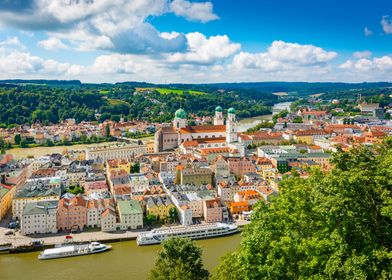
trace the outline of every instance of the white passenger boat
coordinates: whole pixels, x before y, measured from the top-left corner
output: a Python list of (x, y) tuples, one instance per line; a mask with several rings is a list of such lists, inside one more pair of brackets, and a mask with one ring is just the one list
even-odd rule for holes
[(176, 227), (157, 229), (153, 230), (149, 232), (145, 232), (138, 235), (136, 240), (138, 245), (145, 245), (158, 244), (167, 239), (172, 238), (181, 238), (187, 237), (191, 239), (202, 239), (227, 235), (233, 234), (239, 231), (237, 226), (234, 224), (216, 223), (214, 224), (210, 224), (196, 225), (181, 227)]
[(38, 257), (38, 259), (42, 260), (60, 258), (70, 257), (98, 253), (106, 251), (112, 248), (108, 245), (102, 244), (98, 242), (93, 242), (89, 244), (74, 244), (64, 245), (60, 247), (49, 249), (44, 250)]

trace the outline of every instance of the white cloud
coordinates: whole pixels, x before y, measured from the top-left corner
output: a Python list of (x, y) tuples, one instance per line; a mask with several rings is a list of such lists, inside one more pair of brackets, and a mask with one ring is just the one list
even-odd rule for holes
[(372, 59), (362, 58), (355, 61), (351, 60), (348, 60), (339, 66), (339, 68), (349, 70), (360, 72), (368, 72), (377, 71), (386, 73), (387, 72), (392, 72), (392, 57), (390, 56), (384, 56), (380, 57), (376, 57)]
[(388, 17), (390, 16), (383, 16), (381, 21), (381, 25), (383, 29), (383, 31), (387, 34), (392, 34), (392, 20)]
[(167, 61), (174, 63), (179, 63), (212, 64), (220, 61), (224, 59), (229, 57), (235, 53), (241, 48), (240, 44), (235, 43), (231, 42), (227, 35), (220, 35), (207, 37), (199, 32), (195, 32), (186, 34), (188, 49), (186, 52), (179, 52), (172, 54), (168, 55)]
[(0, 41), (0, 47), (12, 47), (20, 49), (25, 49), (26, 47), (20, 42), (19, 38), (14, 36), (15, 37), (9, 37), (3, 41)]
[(337, 56), (337, 52), (326, 51), (322, 48), (311, 45), (301, 45), (297, 43), (289, 43), (282, 41), (274, 41), (266, 52), (258, 53), (254, 53), (242, 52), (234, 56), (232, 66), (235, 68), (257, 68), (266, 71), (275, 71), (293, 69), (300, 67), (325, 67), (327, 63)]
[(356, 58), (368, 58), (372, 56), (372, 52), (371, 52), (367, 50), (363, 51), (358, 51), (353, 53), (353, 57)]
[(43, 40), (38, 42), (38, 46), (39, 46), (47, 50), (52, 50), (67, 49), (68, 47), (68, 46), (64, 44), (61, 40), (55, 37), (50, 37), (46, 40)]
[(371, 31), (368, 27), (365, 27), (364, 29), (364, 33), (366, 37), (373, 35), (372, 29)]
[(67, 41), (78, 50), (88, 51), (98, 49), (122, 53), (151, 53), (180, 52), (185, 50), (186, 46), (185, 36), (183, 34), (170, 38), (161, 35), (151, 23), (147, 22), (148, 18), (172, 12), (189, 19), (204, 22), (218, 18), (212, 11), (213, 5), (209, 2), (201, 2), (193, 3), (183, 0), (178, 1), (164, 0), (98, 0), (94, 1), (88, 0), (79, 1), (51, 0), (26, 0), (20, 5), (20, 1), (3, 3), (0, 0), (0, 25), (15, 27), (25, 30), (42, 30), (47, 32), (50, 36)]
[(218, 19), (219, 17), (213, 13), (213, 6), (211, 2), (197, 3), (192, 3), (188, 1), (184, 0), (174, 0), (171, 4), (171, 8), (174, 13), (178, 16), (182, 16), (190, 20), (193, 20), (203, 22), (203, 23)]

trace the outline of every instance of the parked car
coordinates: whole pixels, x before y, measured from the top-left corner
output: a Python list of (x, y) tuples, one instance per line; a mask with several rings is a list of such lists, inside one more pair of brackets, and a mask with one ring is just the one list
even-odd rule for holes
[(18, 223), (16, 221), (12, 221), (8, 224), (8, 228), (12, 229), (16, 229), (18, 227)]

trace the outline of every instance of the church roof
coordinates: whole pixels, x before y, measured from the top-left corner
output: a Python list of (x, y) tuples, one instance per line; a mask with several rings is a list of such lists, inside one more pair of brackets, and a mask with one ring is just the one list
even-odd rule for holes
[(235, 112), (235, 109), (232, 107), (228, 109), (228, 113), (231, 114), (235, 114), (236, 110)]
[(184, 119), (188, 118), (187, 117), (186, 112), (181, 108), (179, 109), (175, 112), (175, 118)]
[(225, 132), (226, 130), (226, 125), (205, 125), (201, 126), (190, 126), (183, 128), (182, 128), (178, 131), (183, 134), (192, 133), (206, 133), (221, 132)]
[(217, 106), (215, 109), (216, 112), (222, 112), (223, 110), (224, 109), (220, 106)]

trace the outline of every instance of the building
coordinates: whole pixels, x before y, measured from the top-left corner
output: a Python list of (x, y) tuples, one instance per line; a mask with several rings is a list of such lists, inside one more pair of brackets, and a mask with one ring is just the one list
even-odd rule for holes
[(38, 234), (57, 233), (56, 216), (58, 201), (41, 201), (37, 202), (27, 203), (24, 207), (21, 219), (20, 227), (22, 236), (23, 235)]
[(213, 174), (212, 170), (208, 168), (203, 168), (193, 165), (186, 167), (181, 166), (177, 166), (177, 170), (176, 179), (177, 183), (183, 185), (194, 185), (198, 186), (203, 185), (212, 184)]
[(41, 181), (33, 181), (31, 182), (26, 182), (20, 189), (15, 192), (14, 198), (12, 202), (12, 215), (13, 219), (20, 219), (24, 208), (26, 204), (31, 202), (46, 201), (59, 200), (62, 192), (61, 187), (51, 187), (45, 184)]
[(128, 200), (126, 201), (118, 201), (118, 210), (120, 218), (121, 227), (124, 229), (138, 229), (143, 228), (143, 211), (138, 201), (132, 200)]
[(84, 229), (87, 225), (87, 211), (88, 201), (80, 195), (74, 196), (64, 197), (59, 201), (57, 211), (57, 229), (61, 231), (64, 230), (76, 230), (80, 231)]
[(8, 185), (0, 184), (0, 221), (5, 217), (12, 204), (12, 200), (15, 193), (16, 188), (17, 187)]
[(198, 143), (194, 143), (199, 146), (203, 139), (208, 139), (225, 138), (227, 144), (233, 143), (238, 141), (237, 130), (237, 121), (235, 115), (235, 109), (231, 107), (228, 111), (228, 117), (226, 121), (226, 125), (224, 124), (223, 111), (222, 107), (218, 106), (215, 110), (214, 125), (188, 126), (187, 115), (183, 108), (176, 111), (172, 125), (161, 127), (155, 134), (155, 152), (159, 152), (176, 149), (183, 143), (195, 140), (201, 141)]
[(116, 213), (113, 209), (109, 208), (105, 209), (101, 216), (101, 231), (105, 232), (109, 232), (116, 231), (117, 227), (117, 220)]
[(203, 204), (203, 214), (205, 222), (209, 223), (213, 223), (222, 222), (223, 220), (223, 214), (225, 210), (225, 208), (221, 203), (221, 201), (217, 198), (215, 199), (209, 200), (205, 200)]
[(240, 177), (247, 173), (251, 173), (256, 172), (256, 168), (252, 161), (245, 157), (228, 157), (224, 159), (227, 161), (230, 172), (236, 176)]
[(171, 200), (169, 196), (163, 195), (165, 196), (150, 196), (147, 198), (146, 205), (146, 211), (147, 215), (152, 215), (156, 216), (159, 220), (166, 220), (169, 214), (170, 209), (175, 208), (175, 206)]
[(100, 146), (90, 147), (86, 149), (86, 159), (95, 159), (99, 158), (105, 161), (115, 159), (130, 159), (138, 155), (147, 153), (147, 146), (145, 145), (131, 144), (127, 144), (125, 142), (104, 146)]

